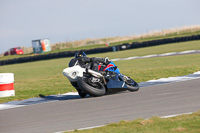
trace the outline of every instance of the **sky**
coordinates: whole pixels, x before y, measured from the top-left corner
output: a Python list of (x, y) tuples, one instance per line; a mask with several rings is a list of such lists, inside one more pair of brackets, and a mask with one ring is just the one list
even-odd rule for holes
[(49, 38), (52, 44), (60, 42), (65, 42), (79, 40), (89, 38), (116, 37), (114, 36), (127, 36), (145, 33), (155, 30), (160, 30), (192, 25), (200, 25), (200, 7), (199, 9), (200, 1), (198, 0), (0, 0), (0, 53), (2, 53), (13, 47), (23, 46), (28, 47), (32, 47), (32, 40), (47, 38)]

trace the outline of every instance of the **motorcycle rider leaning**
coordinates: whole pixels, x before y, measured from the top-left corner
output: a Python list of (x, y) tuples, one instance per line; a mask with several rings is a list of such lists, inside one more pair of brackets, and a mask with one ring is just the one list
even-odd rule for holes
[(81, 67), (83, 67), (90, 68), (95, 71), (102, 71), (110, 62), (108, 57), (102, 58), (91, 57), (93, 58), (86, 57), (88, 56), (82, 51), (79, 51), (81, 52), (75, 54), (75, 59), (72, 59), (69, 63), (69, 67), (76, 65), (77, 62)]
[[(70, 62), (69, 63), (69, 67), (71, 67), (75, 65), (79, 65), (84, 68), (89, 68), (95, 71), (103, 71), (110, 62), (108, 57), (104, 58), (99, 58), (93, 57), (91, 58), (87, 57), (87, 56), (83, 51), (79, 51), (81, 52), (75, 54), (75, 58), (73, 60), (72, 58)], [(76, 89), (81, 97), (85, 97), (86, 95), (87, 94), (80, 89), (79, 88), (76, 82), (71, 82), (71, 83)]]

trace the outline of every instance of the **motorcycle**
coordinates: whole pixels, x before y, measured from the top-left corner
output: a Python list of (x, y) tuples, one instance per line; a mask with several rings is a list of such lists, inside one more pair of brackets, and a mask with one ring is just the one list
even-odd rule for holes
[(86, 96), (88, 94), (95, 97), (100, 96), (107, 94), (116, 92), (129, 90), (130, 91), (138, 91), (139, 87), (138, 83), (129, 77), (122, 74), (120, 72), (118, 68), (112, 61), (107, 61), (105, 64), (105, 58), (95, 58), (81, 57), (77, 59), (72, 59), (69, 63), (69, 67), (64, 69), (63, 71), (63, 75), (67, 77), (71, 83), (73, 87), (75, 87), (79, 94), (82, 98)]

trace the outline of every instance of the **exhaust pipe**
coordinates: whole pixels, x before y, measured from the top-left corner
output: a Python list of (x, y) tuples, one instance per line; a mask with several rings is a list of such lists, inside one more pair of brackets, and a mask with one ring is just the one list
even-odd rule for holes
[(103, 75), (102, 74), (87, 68), (86, 69), (86, 73), (88, 73), (94, 76), (101, 77), (102, 78), (105, 85), (106, 85), (106, 81)]
[(86, 73), (88, 73), (98, 77), (105, 77), (103, 75), (97, 72), (90, 69), (86, 68)]

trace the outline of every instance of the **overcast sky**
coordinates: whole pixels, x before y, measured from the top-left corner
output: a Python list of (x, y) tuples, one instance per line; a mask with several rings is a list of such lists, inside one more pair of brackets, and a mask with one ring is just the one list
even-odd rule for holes
[(190, 25), (200, 25), (200, 0), (0, 0), (0, 54), (12, 47), (21, 46), (32, 47), (31, 41), (35, 39), (46, 38), (50, 39), (51, 43), (71, 41), (89, 38), (96, 38), (107, 37), (122, 36), (145, 33), (154, 30), (159, 30), (180, 27)]

